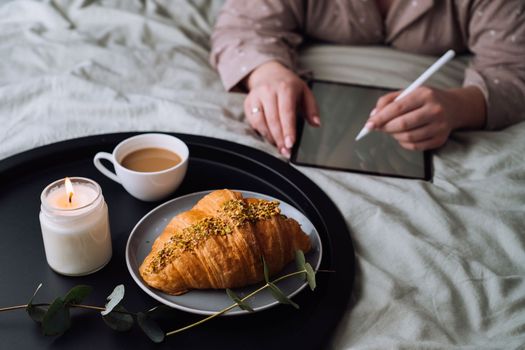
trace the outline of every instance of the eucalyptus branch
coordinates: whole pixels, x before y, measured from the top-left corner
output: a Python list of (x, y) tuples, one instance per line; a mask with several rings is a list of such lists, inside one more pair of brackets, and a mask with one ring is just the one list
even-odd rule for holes
[[(216, 313), (209, 316), (196, 322), (181, 328), (166, 333), (166, 336), (169, 336), (178, 333), (194, 327), (219, 316), (234, 308), (238, 306), (237, 302), (221, 310)], [(249, 294), (241, 300), (244, 301), (254, 295), (261, 291), (267, 287), (267, 285), (264, 285), (253, 292)]]
[[(216, 313), (209, 316), (196, 322), (186, 326), (166, 333), (166, 336), (168, 336), (176, 334), (194, 327), (221, 315), (238, 306), (239, 304), (235, 303), (221, 310)], [(252, 292), (247, 295), (240, 300), (243, 302), (247, 300), (263, 290), (269, 287), (268, 282), (266, 284)], [(272, 283), (276, 283), (284, 279), (297, 275), (306, 273), (306, 269), (301, 271), (299, 271), (285, 275), (274, 280)]]
[[(304, 275), (308, 276), (310, 274), (310, 270), (313, 271), (308, 263), (309, 269), (306, 266), (304, 256), (302, 252), (298, 250), (296, 260), (298, 266), (303, 267), (301, 270), (278, 277), (272, 281), (268, 281), (268, 268), (263, 257), (263, 264), (265, 275), (266, 284), (264, 285), (240, 299), (240, 302), (237, 302), (209, 316), (198, 321), (178, 329), (166, 333), (165, 336), (170, 336), (192, 328), (219, 316), (238, 306), (242, 308), (241, 304), (260, 292), (268, 288), (276, 288), (275, 284), (281, 281), (297, 275)], [(283, 293), (279, 296), (288, 303), (294, 305)], [(312, 291), (315, 287), (315, 282), (313, 286), (310, 284)]]
[(298, 309), (300, 307), (291, 300), (275, 285), (281, 281), (292, 277), (301, 276), (306, 279), (311, 290), (316, 288), (315, 273), (310, 264), (305, 262), (305, 258), (303, 252), (299, 250), (296, 254), (297, 271), (279, 277), (269, 281), (269, 269), (263, 257), (262, 260), (265, 284), (241, 298), (232, 291), (226, 288), (226, 293), (234, 303), (227, 307), (211, 315), (191, 324), (165, 333), (149, 315), (159, 307), (153, 308), (143, 312), (130, 312), (120, 304), (124, 297), (124, 285), (117, 285), (107, 298), (107, 302), (104, 307), (82, 304), (83, 300), (90, 294), (92, 287), (84, 285), (74, 286), (64, 297), (58, 297), (51, 303), (32, 303), (42, 284), (38, 286), (27, 304), (0, 308), (0, 312), (24, 309), (34, 321), (40, 323), (44, 335), (58, 335), (64, 333), (71, 326), (69, 308), (80, 308), (100, 312), (103, 320), (110, 328), (119, 331), (128, 331), (133, 325), (135, 320), (144, 333), (153, 341), (157, 343), (161, 342), (167, 337), (185, 331), (222, 315), (236, 307), (253, 313), (253, 309), (245, 302), (266, 288), (279, 303), (288, 304)]
[[(106, 309), (107, 308), (97, 306), (78, 304), (69, 304), (69, 307), (87, 309), (101, 311), (105, 311)], [(27, 309), (29, 305), (30, 304), (26, 304), (24, 305), (20, 305), (2, 308), (0, 308), (0, 312), (15, 310), (20, 309)], [(46, 306), (48, 307), (52, 304), (48, 303), (40, 303), (38, 304), (31, 304), (31, 306), (35, 307), (39, 307)], [(113, 310), (113, 312), (127, 314), (132, 315), (136, 315), (137, 313), (126, 311)]]

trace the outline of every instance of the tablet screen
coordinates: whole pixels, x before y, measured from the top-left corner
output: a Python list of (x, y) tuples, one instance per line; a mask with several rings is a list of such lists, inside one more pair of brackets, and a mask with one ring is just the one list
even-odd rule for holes
[(394, 138), (384, 132), (372, 132), (358, 142), (355, 138), (366, 122), (379, 97), (392, 91), (386, 89), (319, 81), (315, 81), (310, 85), (319, 107), (322, 126), (318, 128), (312, 127), (306, 123), (300, 121), (298, 129), (298, 141), (293, 150), (291, 160), (295, 164), (380, 175), (420, 179), (430, 179), (429, 155), (420, 151), (410, 151), (402, 148)]

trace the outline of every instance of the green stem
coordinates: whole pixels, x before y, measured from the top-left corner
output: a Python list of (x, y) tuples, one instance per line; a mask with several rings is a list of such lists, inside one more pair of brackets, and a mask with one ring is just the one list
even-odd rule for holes
[(278, 278), (271, 282), (274, 283), (274, 284), (284, 279), (297, 275), (301, 274), (305, 274), (306, 272), (305, 268), (304, 270), (298, 271), (282, 276)]
[(95, 310), (100, 311), (105, 311), (105, 308), (101, 307), (87, 305), (79, 304), (70, 304), (71, 307), (87, 309)]
[[(198, 321), (187, 326), (166, 333), (166, 336), (170, 336), (184, 331), (194, 327), (219, 316), (234, 308), (239, 304), (235, 303), (221, 310), (216, 313)], [(300, 270), (302, 271), (297, 271), (280, 277), (272, 281), (271, 283), (276, 283), (284, 279), (297, 275), (306, 273), (306, 270)], [(245, 301), (261, 291), (269, 287), (268, 282), (266, 284), (252, 292), (247, 295), (240, 300)]]
[[(70, 304), (71, 307), (87, 309), (95, 310), (100, 311), (105, 311), (106, 309), (102, 307), (93, 306), (89, 305), (77, 304)], [(111, 312), (126, 314), (137, 316), (137, 313), (133, 312), (117, 310), (113, 309)]]
[[(100, 311), (105, 311), (105, 308), (101, 307), (79, 304), (70, 304), (69, 306), (71, 307), (78, 308), (95, 310)], [(20, 305), (2, 308), (0, 308), (0, 312), (21, 309), (25, 309), (29, 306), (27, 304), (25, 305)], [(122, 313), (126, 314), (135, 315), (136, 317), (136, 313), (126, 311), (114, 310), (112, 312)], [(50, 304), (48, 303), (42, 303), (38, 304), (31, 304), (34, 306), (50, 306)]]
[(18, 309), (27, 308), (27, 305), (18, 305), (16, 306), (7, 307), (3, 308), (0, 308), (0, 312), (14, 310)]

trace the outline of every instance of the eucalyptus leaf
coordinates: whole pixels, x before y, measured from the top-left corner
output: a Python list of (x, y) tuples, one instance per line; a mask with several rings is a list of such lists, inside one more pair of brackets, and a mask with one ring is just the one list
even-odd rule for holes
[(251, 312), (254, 312), (250, 305), (240, 299), (232, 290), (228, 289), (226, 289), (226, 292), (232, 301), (236, 303), (241, 309)]
[(133, 317), (130, 314), (124, 313), (128, 311), (121, 305), (117, 305), (109, 314), (102, 316), (103, 320), (106, 324), (108, 326), (114, 330), (119, 331), (125, 331), (130, 330), (134, 323)]
[(305, 265), (306, 275), (309, 286), (312, 291), (316, 288), (316, 282), (315, 273), (312, 267), (309, 263), (306, 263)]
[(91, 292), (92, 291), (92, 287), (91, 286), (83, 285), (78, 285), (70, 289), (63, 299), (65, 304), (78, 304), (82, 302)]
[(261, 256), (262, 258), (263, 269), (265, 281), (267, 283), (269, 283), (269, 269), (264, 258), (264, 256)]
[(31, 305), (26, 308), (27, 312), (32, 319), (36, 322), (41, 323), (47, 311), (47, 308), (43, 306), (37, 306)]
[(287, 304), (291, 305), (297, 309), (299, 309), (299, 305), (294, 302), (287, 297), (276, 285), (272, 283), (268, 283), (269, 288), (271, 293), (274, 297), (277, 300), (282, 304)]
[(105, 310), (100, 313), (104, 316), (110, 313), (120, 302), (123, 299), (125, 291), (124, 285), (120, 284), (115, 287), (113, 291), (107, 298), (108, 301), (105, 306)]
[[(304, 253), (300, 250), (298, 250), (297, 249), (295, 258), (296, 264), (298, 271), (304, 271), (305, 269), (305, 258)], [(302, 280), (306, 280), (306, 273), (301, 273), (301, 274), (297, 276)]]
[(30, 299), (27, 305), (26, 310), (28, 314), (34, 321), (39, 323), (42, 322), (44, 316), (47, 311), (47, 307), (38, 306), (34, 306), (33, 304), (33, 300), (39, 290), (42, 286), (41, 282), (37, 287), (33, 295)]
[(42, 320), (42, 328), (44, 335), (58, 335), (63, 333), (69, 328), (71, 323), (70, 318), (69, 309), (64, 302), (62, 298), (56, 298), (53, 302), (49, 307)]
[(145, 313), (139, 312), (137, 315), (137, 322), (143, 331), (153, 342), (158, 343), (163, 342), (165, 335), (164, 331), (160, 328), (156, 322)]
[(295, 258), (296, 264), (298, 271), (304, 270), (305, 268), (305, 257), (303, 251), (297, 249)]
[(173, 312), (174, 309), (165, 305), (161, 304), (156, 306), (155, 306), (147, 311), (148, 314), (156, 314), (158, 313), (163, 314), (169, 312)]
[(41, 287), (42, 287), (42, 283), (41, 283), (37, 286), (36, 290), (35, 290), (33, 295), (30, 299), (28, 303), (28, 307), (30, 305), (32, 305), (33, 300), (36, 295)]
[(165, 305), (158, 305), (146, 311), (147, 314), (151, 317), (158, 320), (161, 319), (172, 320), (176, 317), (174, 309), (169, 307)]

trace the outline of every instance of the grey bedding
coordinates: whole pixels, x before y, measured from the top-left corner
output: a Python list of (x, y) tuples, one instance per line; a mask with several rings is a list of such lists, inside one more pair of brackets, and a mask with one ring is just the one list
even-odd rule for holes
[[(399, 349), (414, 348), (437, 349), (516, 349), (525, 345), (525, 122), (497, 132), (458, 132), (433, 156), (434, 182), (427, 182), (378, 177), (301, 167), (297, 168), (319, 185), (339, 207), (351, 231), (357, 257), (356, 283), (351, 303), (329, 347), (340, 349)], [(21, 1), (7, 2), (0, 6), (0, 159), (51, 142), (100, 133), (135, 130), (155, 130), (191, 133), (228, 139), (264, 150), (278, 157), (278, 153), (254, 134), (245, 122), (242, 110), (243, 94), (225, 92), (207, 60), (213, 17), (221, 6), (221, 1)], [(320, 78), (397, 88), (407, 85), (433, 59), (393, 51), (387, 48), (316, 46), (303, 50), (302, 63)], [(429, 83), (440, 88), (460, 84), (466, 60), (461, 59), (453, 62)]]

